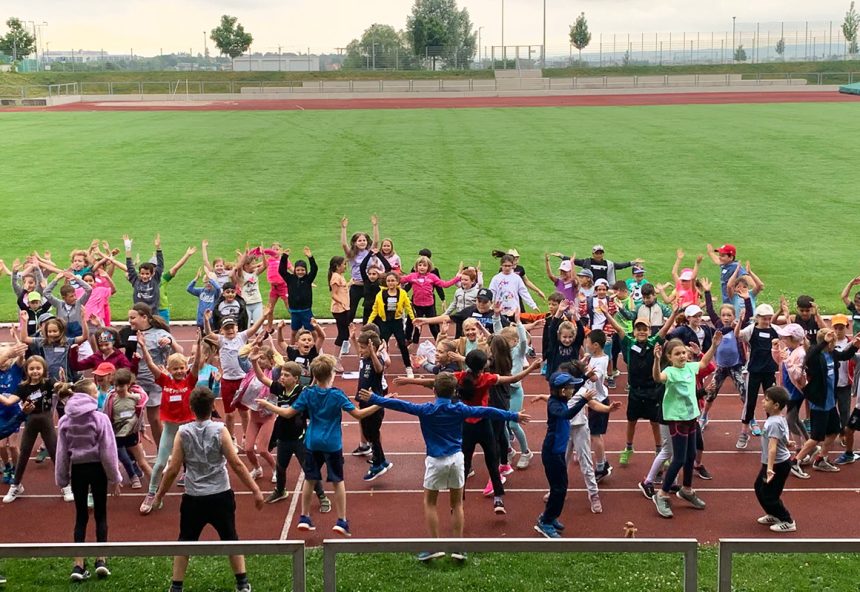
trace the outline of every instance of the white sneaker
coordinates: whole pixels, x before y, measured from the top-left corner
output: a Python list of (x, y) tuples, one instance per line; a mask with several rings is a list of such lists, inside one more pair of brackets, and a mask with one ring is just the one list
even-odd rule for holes
[(17, 499), (20, 495), (24, 493), (24, 488), (22, 484), (17, 485), (12, 485), (7, 493), (3, 498), (3, 503), (10, 503)]
[(69, 484), (68, 486), (61, 488), (61, 493), (65, 502), (74, 502), (74, 496), (72, 492), (72, 488)]
[(273, 472), (271, 479), (271, 483), (275, 484), (277, 483), (277, 479), (276, 472)]
[(793, 520), (792, 522), (779, 522), (770, 526), (770, 530), (774, 532), (782, 533), (789, 532), (796, 532), (796, 524)]
[(253, 480), (256, 480), (261, 478), (263, 474), (263, 469), (259, 466), (250, 471), (250, 475)]
[(406, 377), (411, 378), (413, 378), (414, 377), (414, 373), (412, 368), (410, 367), (406, 367), (405, 371)]
[(527, 453), (521, 454), (516, 466), (519, 470), (525, 469), (529, 466), (530, 462), (534, 456), (534, 454), (531, 450)]

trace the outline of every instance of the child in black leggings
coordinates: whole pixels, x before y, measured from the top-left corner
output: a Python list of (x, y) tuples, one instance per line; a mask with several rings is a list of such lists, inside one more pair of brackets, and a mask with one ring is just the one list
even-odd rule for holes
[(401, 354), (407, 376), (412, 376), (410, 357), (403, 325), (403, 319), (407, 316), (410, 320), (416, 317), (407, 294), (399, 285), (398, 275), (390, 271), (385, 277), (386, 289), (377, 294), (368, 322), (373, 323), (379, 318), (380, 338), (383, 343), (387, 343), (391, 336), (394, 336)]
[[(97, 403), (98, 390), (93, 380), (85, 379), (73, 384), (63, 384), (58, 394), (60, 398), (68, 398), (65, 416), (59, 420), (55, 472), (57, 486), (64, 487), (71, 484), (75, 504), (76, 518), (74, 533), (74, 543), (85, 543), (89, 513), (87, 505), (88, 494), (92, 492), (94, 504), (93, 512), (96, 525), (96, 541), (102, 543), (107, 541), (107, 494), (109, 490), (115, 495), (119, 495), (122, 477), (119, 471), (116, 442), (110, 418), (99, 411)], [(71, 576), (71, 581), (82, 581), (89, 577), (84, 557), (77, 557)], [(102, 556), (95, 561), (95, 572), (100, 579), (111, 575)]]

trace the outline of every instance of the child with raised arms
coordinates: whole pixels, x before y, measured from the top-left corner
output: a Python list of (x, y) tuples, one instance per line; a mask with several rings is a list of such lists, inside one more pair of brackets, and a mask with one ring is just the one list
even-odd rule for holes
[[(359, 362), (358, 390), (367, 389), (377, 393), (384, 394), (385, 390), (383, 384), (386, 361), (378, 355), (382, 342), (375, 332), (366, 331), (357, 338)], [(384, 409), (380, 409), (375, 413), (367, 416), (360, 420), (360, 427), (363, 441), (369, 444), (371, 451), (371, 465), (364, 477), (365, 482), (372, 481), (389, 471), (394, 464), (386, 459), (381, 441), (381, 428), (384, 417)], [(368, 406), (365, 402), (359, 400), (359, 409), (363, 409)]]
[(239, 259), (232, 273), (232, 278), (246, 304), (249, 322), (253, 323), (262, 315), (263, 307), (262, 296), (259, 284), (259, 275), (266, 266), (252, 255), (249, 250), (239, 254)]
[(146, 392), (135, 383), (134, 376), (127, 368), (120, 368), (113, 375), (113, 387), (108, 393), (103, 409), (105, 414), (110, 419), (116, 439), (118, 457), (129, 476), (131, 488), (139, 490), (142, 486), (140, 477), (144, 475), (151, 479), (152, 470), (146, 458), (140, 439), (144, 427), (142, 418), (147, 399)]
[(713, 357), (715, 350), (722, 338), (722, 333), (716, 333), (712, 345), (699, 362), (688, 362), (688, 350), (680, 340), (670, 340), (665, 347), (665, 354), (669, 364), (661, 371), (661, 364), (664, 348), (661, 344), (654, 345), (654, 363), (652, 368), (654, 381), (666, 384), (662, 405), (663, 419), (667, 422), (672, 444), (672, 461), (665, 473), (662, 486), (652, 498), (659, 515), (664, 518), (673, 518), (670, 502), (670, 489), (679, 473), (683, 468), (682, 487), (675, 495), (689, 503), (696, 509), (705, 509), (706, 505), (692, 488), (693, 472), (697, 449), (697, 438), (699, 409), (696, 397), (696, 377), (701, 367), (707, 366)]
[[(360, 266), (371, 253), (371, 249), (379, 245), (379, 235), (378, 219), (375, 215), (371, 217), (373, 237), (365, 233), (355, 233), (347, 240), (348, 219), (344, 216), (341, 220), (341, 245), (345, 256), (350, 266), (351, 282), (349, 293), (350, 301), (350, 323), (355, 318), (360, 302), (365, 298), (365, 311), (371, 307), (367, 304), (364, 288), (365, 279), (360, 270)], [(384, 264), (390, 266), (386, 260)]]
[[(17, 402), (9, 405), (0, 403), (0, 428), (3, 432), (2, 442), (0, 442), (0, 459), (3, 463), (3, 482), (9, 486), (13, 482), (15, 467), (19, 459), (18, 434), (24, 419), (20, 404)], [(13, 345), (0, 348), (0, 394), (7, 396), (14, 395), (24, 376), (24, 356), (27, 349), (26, 345), (20, 343)]]
[(335, 256), (330, 259), (328, 274), (328, 283), (331, 296), (330, 312), (335, 320), (337, 331), (337, 335), (334, 342), (335, 347), (339, 350), (337, 356), (338, 362), (336, 372), (343, 372), (342, 358), (349, 350), (350, 324), (349, 312), (350, 308), (348, 285), (344, 275), (346, 268), (346, 259), (341, 256)]
[[(462, 262), (455, 277), (449, 280), (442, 280), (433, 271), (434, 267), (429, 257), (420, 256), (415, 263), (415, 271), (399, 278), (400, 284), (411, 284), (413, 293), (411, 306), (415, 309), (414, 316), (431, 317), (436, 316), (434, 289), (439, 288), (447, 288), (454, 285), (460, 281), (460, 274), (463, 270)], [(417, 343), (420, 336), (420, 326), (416, 326), (410, 338), (410, 342)], [(430, 330), (435, 340), (440, 329), (435, 325), (431, 325)]]
[(354, 418), (360, 420), (378, 411), (380, 407), (373, 405), (359, 411), (342, 390), (332, 386), (335, 375), (336, 360), (332, 355), (322, 354), (311, 363), (311, 370), (315, 384), (302, 390), (297, 399), (289, 407), (279, 407), (264, 399), (257, 401), (261, 406), (286, 419), (290, 419), (305, 411), (310, 420), (305, 437), (306, 454), (303, 466), (305, 477), (302, 493), (301, 512), (297, 530), (312, 531), (316, 529), (310, 517), (310, 503), (317, 484), (322, 480), (322, 466), (327, 468), (327, 481), (333, 483), (335, 491), (334, 502), (338, 520), (332, 530), (345, 536), (351, 536), (346, 515), (346, 490), (343, 478), (342, 412), (346, 412)]
[[(195, 276), (188, 285), (186, 291), (198, 299), (196, 319), (197, 326), (202, 329), (204, 328), (204, 316), (207, 310), (214, 311), (216, 301), (220, 299), (222, 291), (220, 286), (214, 278), (214, 273), (211, 277), (201, 268), (196, 271)], [(205, 280), (203, 287), (198, 287), (197, 282), (202, 276)]]
[[(369, 389), (360, 390), (357, 398), (362, 402), (417, 416), (425, 442), (426, 450), (424, 481), (424, 514), (429, 535), (433, 538), (439, 537), (439, 522), (437, 510), (438, 492), (448, 490), (452, 516), (452, 537), (461, 538), (464, 530), (463, 493), (465, 482), (464, 458), (462, 448), (464, 418), (480, 418), (527, 423), (530, 417), (522, 412), (505, 411), (489, 407), (468, 406), (461, 402), (453, 402), (458, 384), (457, 378), (450, 372), (442, 372), (432, 380), (435, 402), (417, 405), (394, 398), (383, 397)], [(429, 551), (418, 554), (419, 561), (426, 561), (443, 556), (443, 552)], [(465, 553), (451, 553), (454, 559), (465, 560)]]
[(318, 267), (310, 248), (305, 245), (303, 252), (308, 260), (296, 260), (290, 272), (289, 259), (289, 248), (282, 253), (279, 272), (288, 286), (288, 301), (292, 334), (292, 339), (294, 343), (298, 330), (304, 329), (309, 331), (313, 329), (311, 322), (313, 315), (313, 283), (318, 272)]
[[(151, 373), (156, 384), (162, 388), (162, 399), (160, 407), (160, 418), (163, 425), (155, 463), (153, 468), (149, 486), (149, 491), (140, 507), (140, 513), (145, 515), (150, 513), (155, 506), (155, 500), (162, 474), (168, 462), (168, 457), (174, 448), (173, 443), (180, 426), (194, 420), (189, 404), (190, 393), (195, 388), (201, 360), (200, 356), (196, 356), (190, 371), (187, 358), (183, 354), (175, 353), (168, 358), (165, 373), (154, 361), (148, 349), (144, 348), (141, 352), (145, 363)], [(198, 351), (201, 346), (202, 332), (198, 332), (197, 344)], [(145, 339), (143, 332), (138, 332), (138, 340), (141, 344)]]
[(777, 365), (772, 358), (771, 349), (773, 340), (779, 338), (779, 334), (772, 325), (774, 311), (770, 304), (759, 304), (755, 310), (755, 323), (747, 326), (741, 330), (739, 335), (742, 340), (749, 345), (749, 360), (747, 366), (748, 376), (741, 431), (736, 444), (736, 448), (745, 450), (751, 434), (755, 436), (760, 436), (761, 432), (754, 415), (759, 388), (766, 390), (775, 384), (775, 374), (777, 370)]

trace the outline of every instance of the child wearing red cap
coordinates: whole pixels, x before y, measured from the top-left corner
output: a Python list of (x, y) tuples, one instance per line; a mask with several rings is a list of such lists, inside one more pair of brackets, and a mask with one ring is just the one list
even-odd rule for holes
[(741, 269), (736, 259), (737, 252), (735, 246), (731, 244), (724, 244), (716, 250), (711, 244), (707, 244), (707, 251), (712, 261), (720, 267), (720, 278), (722, 298), (722, 302), (730, 302), (730, 298), (728, 292), (728, 281), (737, 270), (739, 276), (745, 275), (745, 270)]

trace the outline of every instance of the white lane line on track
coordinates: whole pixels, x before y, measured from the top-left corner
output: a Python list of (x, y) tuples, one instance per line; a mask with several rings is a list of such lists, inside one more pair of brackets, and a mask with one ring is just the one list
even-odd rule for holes
[[(830, 488), (818, 487), (816, 488), (786, 488), (783, 492), (800, 493), (812, 492), (821, 493), (860, 493), (860, 489), (856, 487), (836, 487)], [(410, 494), (423, 494), (424, 489), (401, 489), (387, 490), (375, 488), (371, 490), (348, 490), (347, 494), (351, 495)], [(754, 488), (707, 488), (697, 487), (696, 492), (723, 493), (754, 493)], [(547, 488), (515, 488), (505, 487), (506, 493), (546, 493)], [(635, 493), (641, 496), (641, 491), (637, 488), (607, 488), (601, 487), (600, 493)], [(34, 499), (61, 498), (61, 494), (23, 494), (18, 499)], [(572, 488), (567, 490), (570, 493), (587, 493), (587, 488)], [(466, 493), (477, 494), (482, 494), (483, 488), (466, 489)], [(234, 491), (235, 495), (242, 496), (252, 495), (250, 491)], [(123, 493), (118, 497), (140, 497), (138, 493)], [(180, 492), (166, 494), (171, 497), (184, 495)], [(151, 515), (156, 515), (159, 510), (154, 510)]]
[(291, 500), (290, 507), (284, 522), (280, 535), (280, 540), (287, 540), (290, 526), (293, 522), (295, 512), (301, 493), (304, 481), (304, 474), (300, 472), (300, 474), (293, 492), (293, 499)]

